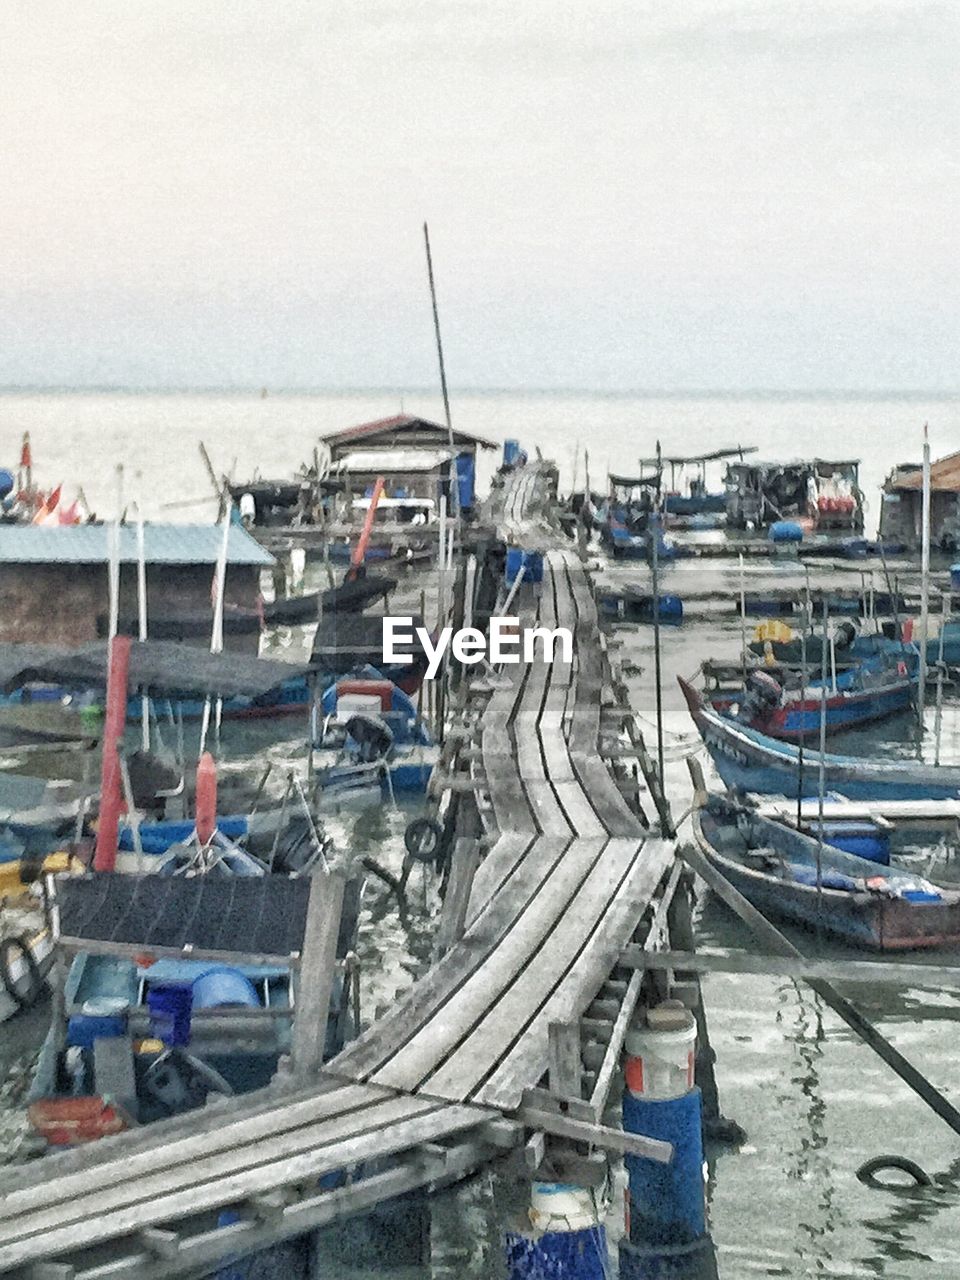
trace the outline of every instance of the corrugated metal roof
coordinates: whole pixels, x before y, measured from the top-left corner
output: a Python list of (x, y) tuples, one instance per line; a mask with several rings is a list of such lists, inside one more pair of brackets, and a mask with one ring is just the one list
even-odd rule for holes
[[(109, 558), (111, 524), (96, 524), (45, 527), (34, 525), (0, 524), (0, 563), (65, 563), (88, 564), (105, 563)], [(145, 556), (148, 564), (213, 565), (217, 562), (222, 540), (222, 527), (215, 525), (145, 523), (144, 529)], [(231, 525), (228, 537), (227, 564), (270, 567), (275, 559), (239, 525)], [(135, 563), (137, 559), (137, 534), (135, 525), (123, 525), (120, 529), (120, 560), (125, 563)]]
[(381, 472), (394, 473), (431, 471), (437, 469), (450, 460), (453, 455), (449, 449), (418, 449), (397, 448), (388, 450), (354, 450), (337, 461), (337, 469), (345, 471)]
[[(931, 491), (960, 492), (960, 450), (931, 463)], [(912, 471), (907, 472), (893, 479), (890, 485), (891, 490), (920, 490), (922, 486), (922, 467)]]
[[(330, 447), (366, 438), (397, 431), (423, 429), (439, 432), (447, 437), (447, 427), (413, 415), (400, 414), (394, 416), (329, 433), (322, 438)], [(454, 442), (477, 444), (485, 448), (498, 448), (497, 444), (484, 438), (458, 429), (453, 429)]]

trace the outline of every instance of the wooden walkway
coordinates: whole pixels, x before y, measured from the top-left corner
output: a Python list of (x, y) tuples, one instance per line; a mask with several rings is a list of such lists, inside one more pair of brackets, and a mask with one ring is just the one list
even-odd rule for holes
[[(404, 1191), (454, 1181), (526, 1137), (525, 1103), (547, 1070), (549, 1025), (579, 1019), (605, 982), (673, 861), (673, 844), (645, 833), (598, 754), (603, 674), (593, 596), (578, 560), (566, 550), (549, 551), (539, 598), (529, 593), (520, 613), (541, 627), (567, 626), (576, 638), (572, 660), (504, 667), (514, 678), (492, 692), (477, 725), (493, 843), (475, 878), (464, 935), (395, 1005), (307, 1085), (281, 1084), (239, 1100), (144, 1128), (13, 1171), (0, 1181), (0, 1273), (80, 1279), (133, 1275), (144, 1280), (182, 1274), (315, 1227)], [(505, 496), (504, 514), (519, 527), (534, 482), (532, 469), (517, 473)], [(318, 1178), (366, 1165), (360, 1179), (321, 1190)], [(239, 1205), (239, 1220), (227, 1228), (217, 1226), (216, 1210)], [(29, 1269), (54, 1258), (54, 1270)]]

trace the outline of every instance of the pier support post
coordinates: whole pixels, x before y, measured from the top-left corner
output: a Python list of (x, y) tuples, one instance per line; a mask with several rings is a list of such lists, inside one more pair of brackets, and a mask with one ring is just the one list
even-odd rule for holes
[(672, 1143), (675, 1156), (667, 1166), (634, 1156), (625, 1156), (629, 1182), (627, 1228), (619, 1248), (619, 1272), (621, 1280), (706, 1280), (717, 1272), (706, 1223), (700, 1090), (694, 1084), (696, 1024), (693, 1016), (679, 1001), (667, 1000), (648, 1012), (642, 1009), (626, 1037), (625, 1089), (623, 1095), (623, 1128), (626, 1133), (637, 1133)]

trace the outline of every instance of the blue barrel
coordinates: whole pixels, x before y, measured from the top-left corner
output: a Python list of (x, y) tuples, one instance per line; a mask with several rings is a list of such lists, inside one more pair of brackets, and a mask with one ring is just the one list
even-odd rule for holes
[(207, 970), (195, 978), (192, 985), (192, 1008), (199, 1009), (232, 1006), (259, 1007), (260, 1003), (253, 985), (244, 974), (234, 968), (226, 966), (216, 966)]
[(147, 1004), (149, 1012), (151, 1036), (162, 1041), (169, 1047), (187, 1045), (190, 1039), (193, 986), (192, 982), (150, 985), (147, 994)]
[(630, 1219), (629, 1241), (636, 1245), (682, 1246), (699, 1239), (706, 1231), (700, 1089), (695, 1088), (679, 1098), (655, 1100), (637, 1097), (628, 1090), (623, 1093), (623, 1127), (625, 1131), (670, 1142), (674, 1148), (673, 1159), (666, 1165), (628, 1154), (625, 1161), (629, 1177)]
[(524, 580), (529, 580), (529, 572), (527, 568), (527, 555), (521, 548), (513, 547), (507, 547), (506, 554), (505, 579), (510, 586), (522, 571), (526, 570), (524, 574)]
[(68, 1023), (67, 1039), (69, 1044), (92, 1050), (95, 1039), (122, 1037), (126, 1035), (130, 1002), (121, 997), (95, 997), (87, 1000), (82, 1004), (80, 1014), (71, 1016)]
[(14, 475), (7, 468), (0, 468), (0, 499), (6, 498), (13, 491), (15, 483)]
[(803, 527), (795, 521), (777, 521), (770, 525), (768, 535), (770, 540), (775, 543), (792, 543), (801, 542), (803, 538)]
[(952, 590), (960, 590), (960, 564), (955, 564), (950, 566), (950, 581)]
[(508, 439), (504, 441), (503, 450), (503, 465), (508, 466), (515, 466), (520, 456), (520, 445), (518, 441), (513, 439)]

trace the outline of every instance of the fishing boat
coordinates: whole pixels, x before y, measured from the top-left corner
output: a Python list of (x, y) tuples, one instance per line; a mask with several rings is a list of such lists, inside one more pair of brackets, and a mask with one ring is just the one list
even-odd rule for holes
[(845, 850), (830, 843), (835, 825), (825, 824), (823, 841), (756, 814), (755, 810), (713, 794), (693, 814), (694, 836), (705, 857), (760, 911), (806, 927), (818, 927), (852, 945), (882, 951), (891, 951), (956, 945), (960, 938), (960, 893), (940, 887), (915, 874)]
[(904, 660), (892, 664), (883, 655), (870, 659), (865, 659), (823, 680), (808, 678), (805, 683), (793, 673), (773, 667), (755, 667), (747, 672), (745, 682), (735, 689), (714, 689), (707, 694), (715, 710), (737, 722), (774, 738), (790, 741), (812, 738), (820, 732), (822, 719), (827, 735), (857, 727), (907, 711), (915, 700), (916, 682)]
[[(668, 517), (685, 519), (690, 518), (715, 517), (709, 524), (701, 523), (698, 527), (716, 527), (725, 522), (727, 494), (723, 489), (712, 492), (708, 489), (707, 474), (708, 464), (734, 458), (742, 459), (748, 454), (757, 453), (757, 446), (734, 446), (692, 456), (661, 456), (640, 461), (642, 466), (670, 467), (670, 481), (664, 492), (663, 508)], [(697, 470), (688, 480), (687, 493), (680, 492), (677, 481), (689, 466)]]
[(319, 791), (343, 793), (347, 791), (424, 792), (439, 757), (439, 748), (408, 695), (377, 672), (367, 676), (337, 681), (325, 690), (319, 706), (323, 724), (315, 722), (312, 736), (315, 779)]
[[(742, 724), (716, 711), (692, 684), (677, 677), (691, 715), (725, 786), (745, 792), (806, 797), (818, 794), (821, 756), (818, 751), (805, 750), (802, 759), (797, 744), (781, 741)], [(936, 766), (908, 760), (887, 760), (823, 753), (823, 775), (825, 790), (856, 799), (920, 800), (925, 799), (953, 799), (960, 796), (960, 766)]]

